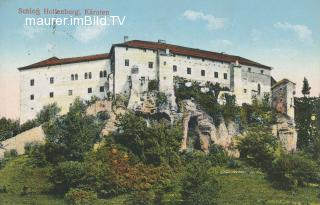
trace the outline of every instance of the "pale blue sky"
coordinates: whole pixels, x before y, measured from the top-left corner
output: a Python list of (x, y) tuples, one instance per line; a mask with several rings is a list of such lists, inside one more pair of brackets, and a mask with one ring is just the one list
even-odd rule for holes
[[(312, 94), (317, 96), (320, 92), (320, 21), (320, 0), (270, 0), (266, 1), (246, 0), (202, 0), (198, 1), (184, 0), (164, 0), (160, 1), (140, 0), (133, 1), (115, 0), (68, 1), (52, 0), (43, 1), (37, 0), (0, 0), (0, 15), (1, 19), (0, 30), (0, 86), (2, 94), (0, 101), (0, 116), (18, 117), (18, 111), (19, 81), (17, 67), (27, 65), (53, 56), (62, 57), (67, 57), (108, 52), (111, 44), (121, 42), (125, 34), (131, 39), (151, 40), (164, 39), (169, 43), (238, 55), (254, 60), (273, 67), (272, 75), (278, 80), (282, 78), (288, 78), (297, 83), (297, 93), (300, 93), (301, 85), (304, 75), (308, 78), (312, 88)], [(30, 27), (24, 26), (24, 20), (26, 16), (18, 14), (18, 8), (29, 8), (86, 9), (98, 9), (109, 10), (111, 15), (127, 16), (123, 26), (84, 28), (78, 28), (74, 26), (57, 26), (54, 35), (51, 27), (42, 26)]]

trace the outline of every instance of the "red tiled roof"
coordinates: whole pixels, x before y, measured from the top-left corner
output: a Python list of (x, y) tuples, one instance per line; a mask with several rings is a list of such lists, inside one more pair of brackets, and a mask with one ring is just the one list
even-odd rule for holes
[(18, 68), (19, 71), (24, 70), (34, 68), (44, 67), (49, 66), (65, 64), (82, 62), (100, 60), (107, 59), (109, 58), (109, 54), (107, 53), (103, 53), (105, 54), (100, 54), (85, 56), (78, 57), (64, 58), (60, 59), (56, 57), (53, 57), (36, 63), (26, 66)]
[(217, 61), (221, 61), (230, 63), (234, 63), (237, 61), (241, 64), (243, 65), (254, 66), (267, 69), (271, 69), (271, 67), (267, 66), (239, 56), (230, 55), (221, 53), (208, 51), (192, 48), (191, 48), (175, 45), (164, 43), (145, 41), (135, 40), (131, 40), (133, 41), (129, 41), (122, 43), (118, 44), (114, 44), (113, 47), (116, 46), (122, 46), (129, 47), (146, 49), (155, 50), (162, 50), (169, 49), (170, 51), (171, 52), (175, 54), (189, 56), (203, 58)]

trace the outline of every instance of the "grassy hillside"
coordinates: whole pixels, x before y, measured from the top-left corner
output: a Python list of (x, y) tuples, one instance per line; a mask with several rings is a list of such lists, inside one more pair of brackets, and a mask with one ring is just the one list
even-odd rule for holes
[[(222, 168), (217, 175), (222, 186), (221, 195), (219, 200), (219, 204), (320, 204), (320, 200), (317, 197), (320, 191), (318, 187), (309, 187), (299, 188), (294, 191), (285, 191), (274, 189), (271, 185), (265, 178), (265, 174), (255, 170), (233, 169), (228, 169)], [(52, 185), (48, 180), (49, 168), (35, 168), (31, 167), (28, 157), (24, 156), (20, 156), (9, 162), (0, 172), (0, 186), (6, 185), (8, 193), (4, 193), (0, 194), (0, 204), (3, 205), (37, 204), (42, 205), (61, 205), (66, 204), (62, 198), (58, 196), (52, 196), (49, 192)], [(122, 204), (126, 197), (125, 195), (108, 200), (101, 200), (96, 203), (98, 204)], [(24, 196), (21, 193), (24, 186), (29, 188), (28, 189), (29, 194)]]

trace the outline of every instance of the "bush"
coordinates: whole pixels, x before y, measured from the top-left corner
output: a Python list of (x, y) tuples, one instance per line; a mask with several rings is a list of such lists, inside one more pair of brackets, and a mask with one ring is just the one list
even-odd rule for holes
[(190, 163), (186, 166), (186, 171), (185, 175), (182, 180), (182, 186), (181, 195), (184, 202), (183, 204), (187, 204), (194, 205), (192, 204), (211, 205), (216, 204), (216, 203), (220, 189), (220, 185), (213, 175), (208, 172), (210, 165), (204, 162), (199, 161), (195, 161)]
[(27, 143), (25, 146), (25, 153), (28, 154), (31, 158), (32, 164), (33, 164), (38, 167), (45, 167), (48, 163), (46, 159), (46, 155), (45, 150), (46, 152), (46, 146), (44, 145), (39, 144), (35, 142), (31, 143)]
[(86, 171), (85, 167), (82, 163), (74, 161), (67, 161), (59, 164), (53, 170), (50, 178), (53, 183), (55, 186), (55, 190), (59, 192), (64, 193), (67, 191), (71, 188), (77, 188), (81, 186), (84, 180), (85, 174), (86, 176)]
[(0, 141), (5, 140), (14, 136), (18, 134), (19, 134), (20, 130), (19, 122), (17, 121), (16, 121), (2, 117), (0, 120)]
[(31, 129), (40, 125), (37, 121), (38, 120), (29, 120), (27, 121), (20, 126), (20, 132), (23, 132)]
[(258, 167), (267, 168), (271, 167), (271, 163), (280, 152), (281, 148), (278, 139), (272, 135), (268, 127), (256, 126), (257, 127), (252, 127), (248, 129), (243, 138), (240, 138), (238, 143), (236, 146), (240, 152), (240, 158), (247, 160), (250, 164)]
[(214, 144), (213, 143), (210, 147), (208, 156), (207, 157), (213, 166), (220, 166), (226, 164), (230, 158), (228, 155), (228, 154), (221, 146)]
[(155, 102), (157, 107), (158, 107), (162, 106), (167, 105), (168, 101), (167, 100), (167, 95), (166, 97), (165, 93), (161, 92), (158, 92), (157, 95), (156, 102)]
[(155, 196), (154, 192), (150, 191), (137, 191), (139, 192), (134, 192), (130, 194), (128, 198), (125, 202), (126, 205), (151, 205), (155, 204)]
[(297, 186), (302, 186), (308, 182), (320, 182), (320, 172), (319, 165), (314, 161), (306, 157), (301, 154), (296, 153), (294, 154), (285, 154), (280, 156), (280, 157), (273, 161), (272, 166), (272, 170), (270, 171), (270, 175), (275, 184), (281, 188), (285, 189), (289, 189), (293, 188)]
[(158, 89), (158, 84), (157, 80), (150, 80), (148, 84), (148, 91), (154, 91)]
[(77, 188), (73, 189), (69, 189), (71, 190), (65, 194), (65, 199), (69, 204), (74, 205), (87, 205), (94, 204), (94, 203), (97, 199), (97, 194), (91, 191), (87, 191), (80, 189), (76, 189)]
[(18, 156), (18, 154), (16, 150), (17, 149), (10, 149), (9, 151), (5, 151), (4, 154), (4, 158), (13, 158)]

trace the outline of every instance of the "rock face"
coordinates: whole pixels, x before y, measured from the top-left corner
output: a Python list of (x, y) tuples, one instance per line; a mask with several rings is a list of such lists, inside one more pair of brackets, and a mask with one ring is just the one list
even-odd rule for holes
[[(181, 150), (185, 150), (191, 147), (195, 147), (191, 144), (190, 135), (190, 131), (197, 140), (201, 150), (208, 153), (211, 144), (215, 144), (219, 145), (228, 150), (230, 154), (237, 156), (238, 152), (230, 149), (233, 141), (233, 137), (241, 135), (238, 123), (231, 121), (227, 123), (222, 119), (218, 126), (215, 125), (211, 117), (203, 111), (197, 107), (197, 105), (190, 100), (184, 100), (183, 103), (184, 110), (183, 115), (183, 142), (182, 140)], [(279, 138), (280, 142), (285, 150), (289, 152), (296, 150), (297, 138), (297, 132), (295, 128), (293, 120), (289, 117), (284, 114), (279, 113), (276, 117), (276, 123), (271, 126), (272, 132), (275, 137)]]
[(190, 131), (190, 125), (189, 127), (191, 121), (196, 122), (194, 128), (194, 133), (197, 135), (201, 149), (205, 152), (209, 152), (209, 148), (211, 144), (215, 144), (220, 145), (228, 150), (232, 142), (232, 138), (237, 135), (240, 134), (239, 130), (239, 126), (233, 122), (226, 123), (222, 118), (219, 126), (215, 126), (212, 118), (207, 114), (197, 107), (197, 105), (190, 100), (186, 100), (182, 102), (184, 107), (183, 124), (183, 132), (184, 132), (182, 145), (180, 150), (185, 150), (190, 146), (188, 138), (188, 134)]
[(279, 138), (281, 144), (284, 149), (285, 150), (289, 152), (294, 151), (296, 150), (297, 142), (297, 131), (296, 131), (294, 123), (292, 119), (284, 114), (282, 114), (278, 113), (276, 119), (277, 119), (276, 122), (277, 123), (272, 126), (272, 131), (273, 135)]
[(37, 127), (36, 127), (24, 132), (17, 135), (16, 136), (6, 140), (0, 142), (0, 158), (3, 158), (4, 156), (5, 151), (10, 151), (11, 149), (15, 149), (19, 155), (25, 153), (25, 149), (24, 148), (27, 143), (37, 143), (41, 144), (45, 142), (45, 135), (43, 131), (41, 126)]

